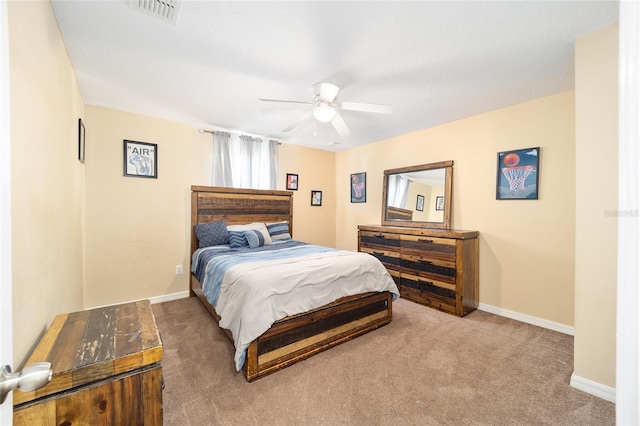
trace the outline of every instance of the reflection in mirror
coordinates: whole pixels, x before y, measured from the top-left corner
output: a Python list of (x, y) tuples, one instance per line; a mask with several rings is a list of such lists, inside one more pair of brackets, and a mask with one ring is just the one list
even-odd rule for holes
[(384, 171), (383, 196), (384, 200), (382, 218), (383, 225), (390, 225), (450, 229), (451, 182), (453, 161), (441, 162)]

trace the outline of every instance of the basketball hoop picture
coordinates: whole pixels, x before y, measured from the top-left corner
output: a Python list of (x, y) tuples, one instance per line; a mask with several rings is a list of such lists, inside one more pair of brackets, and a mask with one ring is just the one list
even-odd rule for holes
[(539, 165), (540, 147), (531, 148), (508, 151), (498, 153), (497, 179), (496, 192), (496, 199), (500, 200), (511, 199), (538, 199)]

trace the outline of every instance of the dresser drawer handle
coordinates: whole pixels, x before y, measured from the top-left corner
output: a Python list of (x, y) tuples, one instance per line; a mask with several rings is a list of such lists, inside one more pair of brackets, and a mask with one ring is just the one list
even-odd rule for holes
[(373, 235), (378, 238), (385, 238), (385, 235), (381, 233)]
[(382, 256), (386, 253), (383, 252), (373, 251), (373, 254), (376, 255)]
[(433, 281), (426, 281), (418, 279), (418, 283), (420, 284), (433, 285)]
[(418, 241), (421, 242), (433, 243), (433, 240), (431, 239), (423, 239), (419, 238)]
[(418, 262), (428, 264), (433, 264), (433, 261), (430, 260), (418, 259)]

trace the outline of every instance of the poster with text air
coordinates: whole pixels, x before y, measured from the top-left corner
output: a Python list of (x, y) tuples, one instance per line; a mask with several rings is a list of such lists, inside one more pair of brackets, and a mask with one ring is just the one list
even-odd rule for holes
[(125, 141), (124, 159), (125, 163), (125, 176), (129, 176), (155, 178), (157, 177), (157, 145), (148, 143), (131, 141)]

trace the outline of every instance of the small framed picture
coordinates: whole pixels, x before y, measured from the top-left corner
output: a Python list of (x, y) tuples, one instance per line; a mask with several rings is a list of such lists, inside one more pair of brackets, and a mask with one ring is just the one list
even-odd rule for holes
[(422, 195), (417, 195), (416, 208), (417, 211), (423, 211), (424, 209), (424, 196)]
[(81, 163), (85, 164), (85, 127), (81, 118), (78, 121), (78, 159)]
[(444, 196), (436, 196), (435, 201), (435, 210), (438, 211), (443, 211), (444, 209)]
[(351, 203), (362, 203), (366, 202), (366, 172), (362, 172), (358, 173), (352, 174), (350, 176), (351, 198)]
[(157, 144), (147, 143), (128, 140), (124, 140), (123, 150), (124, 154), (123, 164), (124, 170), (124, 176), (150, 178), (157, 178)]
[(298, 190), (298, 174), (293, 174), (287, 173), (286, 178), (286, 189), (289, 190)]
[(496, 200), (519, 199), (538, 199), (538, 192), (540, 147), (534, 147), (509, 151), (499, 152), (497, 157), (497, 172), (496, 195)]
[(311, 206), (321, 206), (322, 204), (322, 191), (312, 190), (311, 193)]

